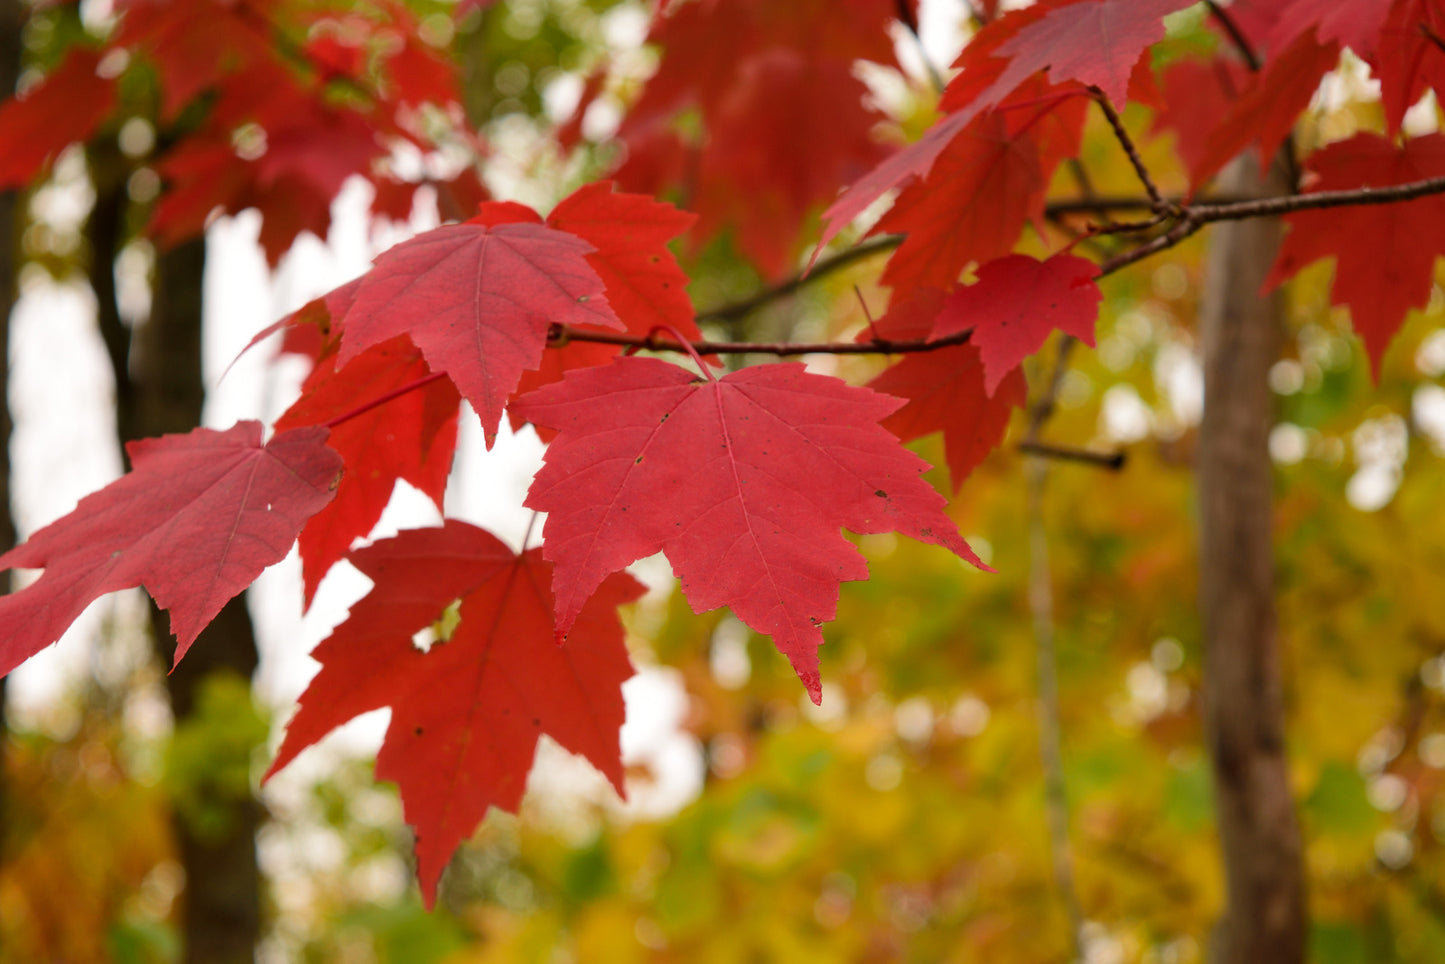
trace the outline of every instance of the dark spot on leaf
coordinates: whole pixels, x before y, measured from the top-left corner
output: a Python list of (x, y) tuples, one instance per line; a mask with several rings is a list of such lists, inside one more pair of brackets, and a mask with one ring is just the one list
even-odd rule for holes
[(875, 496), (882, 498), (887, 498), (887, 492), (881, 489), (877, 489), (879, 490), (875, 490)]
[(532, 720), (532, 725), (535, 727), (540, 727), (540, 719), (535, 717)]
[(414, 736), (419, 737), (423, 735), (424, 729), (420, 726), (416, 726), (414, 729)]
[(635, 460), (635, 464), (641, 464), (643, 461), (643, 456), (639, 455)]
[(663, 422), (667, 421), (670, 416), (670, 412), (666, 412), (662, 414), (660, 421)]

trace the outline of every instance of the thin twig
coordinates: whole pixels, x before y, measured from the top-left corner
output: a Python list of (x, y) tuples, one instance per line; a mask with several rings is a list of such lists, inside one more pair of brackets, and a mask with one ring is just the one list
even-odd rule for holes
[(1206, 4), (1211, 14), (1226, 32), (1251, 71), (1257, 73), (1261, 68), (1261, 62), (1249, 43), (1242, 30), (1228, 13), (1213, 0), (1206, 0)]
[[(1367, 206), (1400, 202), (1445, 192), (1445, 177), (1436, 177), (1399, 185), (1284, 195), (1277, 197), (1237, 199), (1228, 196), (1193, 202), (1161, 197), (1158, 204), (1145, 198), (1111, 197), (1067, 199), (1048, 203), (1045, 214), (1074, 213), (1114, 210), (1158, 210), (1178, 219), (1169, 230), (1145, 243), (1101, 263), (1101, 277), (1181, 243), (1208, 223), (1294, 213), (1300, 211), (1348, 206)], [(903, 236), (890, 235), (875, 238), (818, 262), (806, 277), (800, 274), (745, 299), (696, 315), (698, 322), (734, 321), (773, 301), (794, 293), (803, 285), (877, 253), (893, 249), (903, 242)], [(717, 352), (804, 353), (867, 353), (869, 348), (851, 345), (843, 351), (812, 346), (796, 351), (781, 352), (766, 344), (761, 347), (715, 348)], [(1147, 221), (1117, 225), (1119, 232), (1142, 230)], [(578, 340), (600, 341), (603, 337), (590, 334)], [(1095, 234), (1112, 232), (1106, 223)], [(617, 344), (631, 344), (635, 341), (610, 341)], [(720, 345), (740, 345), (746, 343), (716, 343)], [(614, 335), (609, 338), (636, 338)]]
[(1432, 29), (1428, 23), (1421, 22), (1418, 27), (1424, 36), (1443, 52), (1445, 52), (1445, 39)]
[(695, 353), (703, 355), (732, 354), (768, 354), (782, 356), (809, 354), (851, 355), (920, 353), (934, 351), (968, 342), (973, 334), (971, 329), (934, 340), (922, 339), (893, 341), (876, 339), (864, 342), (819, 342), (813, 343), (696, 341), (685, 345), (670, 339), (664, 340), (654, 337), (580, 329), (565, 325), (554, 325), (549, 334), (549, 347), (560, 347), (570, 342), (584, 342), (625, 346), (658, 352)]
[(1094, 99), (1105, 115), (1116, 139), (1125, 153), (1150, 200), (1152, 209), (1159, 212), (1165, 212), (1169, 209), (1130, 136), (1127, 132), (1119, 115), (1102, 90), (1097, 87), (1089, 87)]
[(818, 261), (806, 275), (800, 273), (743, 299), (699, 313), (694, 317), (698, 323), (735, 321), (772, 302), (793, 293), (806, 283), (815, 281), (879, 252), (891, 250), (903, 242), (902, 236), (887, 235), (865, 241), (855, 246)]
[[(1251, 72), (1257, 74), (1262, 70), (1262, 61), (1233, 17), (1213, 0), (1207, 0), (1207, 5), (1212, 15), (1229, 36), (1232, 42)], [(1284, 152), (1285, 170), (1292, 193), (1297, 192), (1301, 181), (1299, 160), (1293, 130), (1286, 135), (1282, 148)]]
[[(1035, 640), (1040, 759), (1043, 773), (1050, 849), (1055, 883), (1069, 919), (1072, 960), (1082, 961), (1084, 945), (1084, 917), (1074, 878), (1069, 831), (1069, 814), (1062, 759), (1062, 735), (1053, 598), (1047, 534), (1043, 518), (1043, 505), (1048, 469), (1045, 459), (1033, 458), (1026, 467), (1026, 499), (1029, 533), (1029, 560), (1028, 595)], [(1027, 442), (1036, 443), (1038, 434), (1055, 409), (1059, 391), (1075, 339), (1067, 335), (1061, 340), (1053, 371), (1041, 399), (1032, 407)]]
[(1060, 446), (1034, 440), (1026, 439), (1017, 444), (1018, 450), (1027, 454), (1049, 459), (1082, 462), (1112, 471), (1118, 471), (1126, 464), (1126, 454), (1122, 451), (1107, 453)]

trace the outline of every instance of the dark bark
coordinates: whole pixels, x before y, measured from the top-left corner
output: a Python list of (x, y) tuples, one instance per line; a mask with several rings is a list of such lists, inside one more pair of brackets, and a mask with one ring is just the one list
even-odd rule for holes
[[(12, 420), (8, 402), (8, 358), (10, 319), (17, 297), (16, 284), (18, 266), (19, 198), (15, 191), (0, 191), (0, 553), (7, 550), (15, 544), (15, 530), (11, 505), (11, 479), (9, 449), (12, 431)], [(19, 0), (0, 0), (0, 97), (8, 96), (15, 90), (20, 66), (24, 13)], [(0, 677), (0, 862), (4, 858), (8, 826), (8, 785), (6, 779), (8, 732), (5, 713), (6, 684), (9, 676)], [(10, 587), (9, 571), (0, 575), (0, 593), (8, 592)]]
[[(1205, 403), (1197, 453), (1201, 536), (1201, 605), (1205, 639), (1205, 714), (1226, 883), (1226, 910), (1214, 936), (1211, 958), (1216, 964), (1289, 963), (1304, 960), (1306, 921), (1301, 834), (1289, 783), (1284, 732), (1284, 704), (1274, 591), (1271, 499), (1273, 482), (1268, 440), (1273, 417), (1267, 374), (1277, 358), (1283, 311), (1281, 295), (1259, 295), (1282, 234), (1277, 218), (1216, 225), (1207, 258), (1200, 323), (1204, 357)], [(1262, 179), (1255, 158), (1239, 158), (1222, 178), (1221, 190), (1278, 193), (1285, 183), (1278, 174)]]
[[(201, 326), (206, 249), (202, 238), (157, 255), (151, 317), (133, 332), (122, 323), (115, 305), (113, 267), (126, 203), (121, 182), (97, 173), (97, 206), (91, 220), (92, 278), (100, 304), (99, 323), (116, 372), (117, 431), (122, 443), (138, 438), (190, 431), (200, 423), (204, 398)], [(227, 819), (206, 828), (195, 826), (178, 812), (172, 820), (186, 881), (183, 899), (183, 934), (186, 962), (223, 964), (252, 961), (260, 929), (260, 876), (254, 844), (263, 813), (256, 799), (227, 797), (217, 787), (207, 809), (223, 808)], [(166, 679), (177, 728), (193, 718), (202, 684), (215, 673), (230, 672), (249, 682), (258, 662), (252, 623), (243, 596), (232, 601), (202, 633), (184, 660)], [(149, 611), (158, 657), (170, 667), (175, 646), (167, 617), (152, 605)]]

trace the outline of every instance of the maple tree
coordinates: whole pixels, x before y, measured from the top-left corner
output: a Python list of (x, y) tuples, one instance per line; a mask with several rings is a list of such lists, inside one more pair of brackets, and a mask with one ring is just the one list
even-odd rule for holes
[[(840, 533), (909, 535), (983, 567), (905, 442), (940, 431), (954, 493), (1006, 435), (1012, 414), (1030, 401), (1024, 364), (1054, 333), (1092, 345), (1105, 280), (1217, 223), (1283, 216), (1290, 229), (1267, 283), (1277, 286), (1320, 258), (1335, 259), (1334, 303), (1348, 308), (1376, 375), (1408, 311), (1426, 304), (1445, 241), (1445, 166), (1438, 133), (1411, 133), (1404, 115), (1445, 76), (1445, 10), (1430, 0), (1205, 4), (1182, 0), (1048, 0), (1000, 15), (990, 3), (937, 99), (940, 116), (912, 143), (890, 151), (873, 134), (885, 116), (852, 69), (858, 60), (898, 67), (890, 23), (917, 33), (915, 4), (693, 1), (658, 5), (648, 38), (662, 53), (616, 129), (624, 161), (560, 200), (546, 216), (519, 202), (490, 200), (473, 167), (449, 178), (400, 178), (391, 152), (463, 144), (483, 158), (488, 148), (468, 129), (452, 64), (417, 38), (418, 20), (403, 3), (291, 5), (275, 0), (176, 4), (129, 0), (101, 44), (73, 49), (24, 95), (0, 107), (0, 184), (31, 184), (60, 150), (112, 121), (119, 87), (142, 79), (156, 87), (155, 117), (178, 134), (155, 164), (166, 185), (145, 229), (161, 245), (197, 234), (216, 210), (260, 209), (264, 251), (274, 264), (301, 233), (326, 234), (333, 196), (354, 175), (373, 184), (377, 218), (405, 214), (424, 185), (454, 220), (382, 252), (369, 272), (272, 326), (313, 368), (268, 442), (255, 423), (137, 444), (132, 472), (1, 558), (0, 565), (45, 569), (38, 582), (0, 602), (4, 673), (48, 644), (99, 594), (141, 583), (171, 613), (181, 655), (207, 619), (298, 539), (308, 602), (324, 574), (345, 558), (375, 585), (315, 654), (322, 667), (289, 728), (276, 767), (355, 714), (388, 705), (393, 715), (377, 773), (400, 784), (428, 903), (449, 855), (492, 805), (515, 809), (541, 731), (589, 758), (621, 792), (620, 687), (629, 670), (615, 611), (639, 592), (622, 568), (660, 550), (697, 612), (725, 606), (785, 654), (815, 703), (822, 697), (817, 651), (845, 583), (868, 578), (867, 563)], [(888, 256), (875, 278), (891, 291), (888, 311), (854, 335), (814, 343), (707, 339), (698, 321), (725, 320), (761, 302), (708, 315), (694, 310), (672, 240), (696, 253), (726, 235), (773, 285), (758, 297), (774, 300), (878, 252)], [(352, 550), (376, 523), (398, 479), (412, 482), (440, 508), (464, 398), (491, 445), (505, 415), (550, 443), (526, 506), (547, 515), (540, 546), (514, 553), (489, 534), (454, 520)], [(1300, 154), (1291, 133), (1314, 92), (1347, 50), (1382, 86), (1381, 123)], [(864, 387), (790, 362), (755, 363), (718, 378), (711, 355), (900, 355)], [(1083, 173), (1087, 124), (1105, 128), (1137, 180), (1137, 196), (1100, 196)], [(1278, 195), (1233, 197), (1212, 187), (1227, 162), (1253, 146), (1264, 166), (1283, 153), (1291, 182)], [(1128, 108), (1175, 137), (1188, 189), (1167, 195), (1135, 140), (1141, 125)], [(1029, 439), (1035, 450), (1088, 459), (1091, 454), (1038, 442), (1058, 381), (1052, 372), (1034, 390)], [(607, 91), (610, 64), (600, 64), (557, 143), (578, 150), (586, 109)], [(862, 214), (887, 203), (855, 248), (829, 248)], [(1169, 25), (1189, 7), (1194, 49), (1170, 49)], [(443, 637), (421, 653), (410, 637), (436, 623)], [(691, 355), (695, 368), (629, 354)], [(1054, 174), (1067, 165), (1079, 188), (1069, 195)]]

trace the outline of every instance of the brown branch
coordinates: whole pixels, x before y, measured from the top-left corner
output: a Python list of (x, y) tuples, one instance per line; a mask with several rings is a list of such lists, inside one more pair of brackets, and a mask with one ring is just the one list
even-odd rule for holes
[[(1168, 230), (1147, 242), (1100, 263), (1100, 278), (1179, 244), (1210, 223), (1279, 215), (1308, 210), (1396, 203), (1445, 192), (1445, 176), (1398, 185), (1241, 199), (1227, 194), (1204, 201), (1190, 202), (1161, 196), (1158, 203), (1139, 197), (1068, 198), (1046, 204), (1046, 215), (1124, 210), (1156, 210), (1176, 219)], [(832, 273), (879, 252), (891, 250), (903, 242), (903, 235), (889, 235), (872, 239), (818, 262), (807, 275), (799, 274), (747, 298), (697, 315), (696, 321), (728, 322), (737, 320), (771, 302), (790, 295), (809, 282)], [(814, 353), (849, 354), (884, 353), (931, 350), (927, 348), (888, 348), (869, 343), (791, 345), (774, 343), (700, 342), (694, 345), (703, 353), (740, 353), (791, 354)], [(567, 330), (567, 337), (577, 340), (650, 347), (639, 337)], [(1147, 220), (1099, 225), (1090, 234), (1125, 233), (1150, 229), (1155, 222)], [(921, 342), (895, 344), (936, 345), (940, 343)]]
[(1419, 27), (1422, 34), (1444, 53), (1445, 51), (1445, 39), (1432, 29), (1428, 23), (1420, 22)]
[(1204, 223), (1226, 220), (1239, 220), (1285, 214), (1306, 210), (1350, 206), (1369, 206), (1410, 200), (1434, 194), (1445, 193), (1445, 177), (1435, 177), (1403, 184), (1376, 188), (1368, 186), (1351, 189), (1315, 192), (1301, 195), (1286, 195), (1243, 201), (1223, 203), (1204, 202), (1183, 207), (1185, 217)]
[(902, 243), (903, 237), (899, 235), (888, 235), (869, 240), (819, 261), (807, 273), (800, 273), (743, 299), (699, 313), (694, 317), (698, 323), (735, 321), (768, 304), (794, 293), (807, 282), (815, 281), (876, 253), (893, 249)]
[(1123, 468), (1127, 460), (1126, 453), (1122, 451), (1110, 452), (1099, 452), (1056, 445), (1033, 440), (1026, 439), (1018, 443), (1017, 448), (1020, 452), (1040, 457), (1064, 461), (1074, 461), (1089, 464), (1112, 471), (1117, 471)]
[(809, 354), (855, 355), (924, 353), (963, 344), (971, 339), (972, 329), (934, 340), (922, 339), (893, 341), (876, 339), (864, 342), (820, 342), (812, 343), (695, 341), (687, 345), (671, 339), (581, 329), (566, 325), (554, 325), (549, 333), (548, 347), (559, 348), (570, 342), (581, 342), (616, 345), (659, 352), (688, 353), (692, 351), (704, 355), (735, 354), (768, 354), (782, 356)]
[(1213, 0), (1206, 0), (1206, 4), (1211, 14), (1226, 32), (1251, 71), (1257, 73), (1261, 68), (1261, 61), (1249, 43), (1243, 32), (1229, 14)]
[(1150, 200), (1152, 210), (1165, 213), (1169, 209), (1130, 136), (1127, 132), (1118, 113), (1102, 90), (1097, 87), (1089, 87), (1094, 99), (1103, 112), (1117, 140), (1127, 157)]

